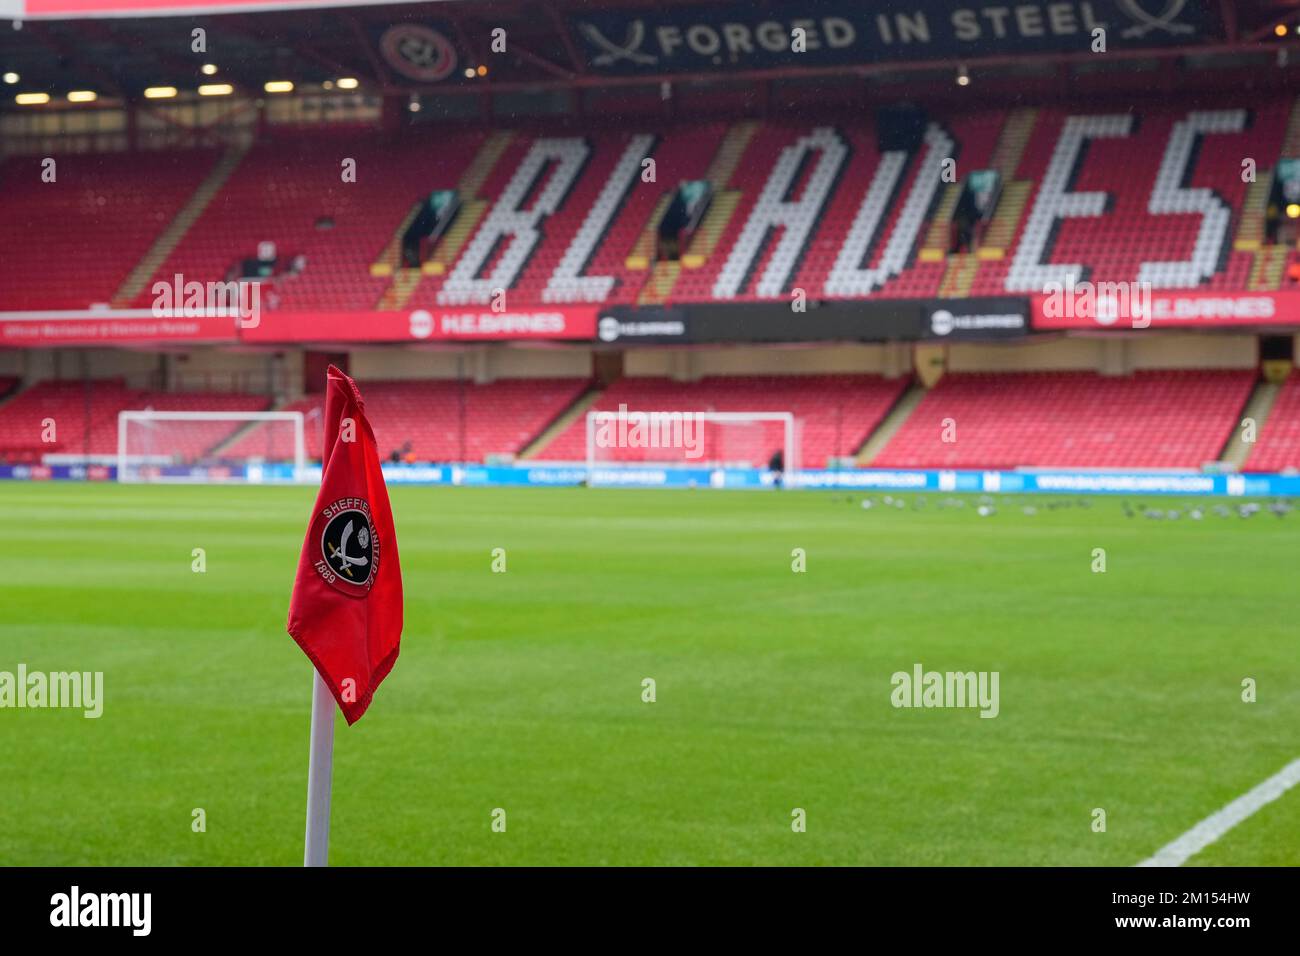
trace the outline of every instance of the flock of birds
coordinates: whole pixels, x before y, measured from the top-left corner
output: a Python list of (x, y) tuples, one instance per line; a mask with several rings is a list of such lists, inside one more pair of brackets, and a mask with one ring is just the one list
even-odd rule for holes
[[(1294, 507), (1288, 499), (1277, 499), (1263, 504), (1255, 501), (1208, 506), (1196, 505), (1178, 508), (1135, 507), (1126, 500), (1120, 502), (1126, 518), (1132, 519), (1140, 517), (1149, 520), (1179, 520), (1185, 518), (1194, 521), (1200, 521), (1208, 517), (1248, 519), (1265, 510), (1281, 519), (1293, 511)], [(1019, 507), (1023, 514), (1030, 516), (1038, 514), (1040, 510), (1049, 512), (1072, 508), (1089, 509), (1093, 503), (1086, 498), (1037, 500), (1032, 504), (1023, 499), (1003, 497), (999, 500), (986, 494), (974, 500), (974, 511), (980, 517), (992, 517), (998, 513), (1000, 505), (1009, 510)], [(861, 509), (885, 508), (906, 509), (909, 501), (901, 496), (886, 495), (861, 498)], [(944, 497), (933, 501), (936, 509), (964, 509), (972, 504), (966, 498)], [(918, 495), (911, 499), (912, 510), (921, 511), (928, 507), (926, 495)], [(858, 499), (850, 496), (843, 500), (851, 502)]]
[[(1207, 510), (1219, 518), (1229, 518), (1235, 515), (1243, 519), (1252, 517), (1264, 509), (1282, 519), (1294, 509), (1287, 499), (1278, 499), (1263, 505), (1257, 502), (1248, 502), (1237, 504), (1231, 507), (1219, 503)], [(1175, 508), (1166, 510), (1146, 507), (1138, 511), (1127, 502), (1122, 502), (1126, 518), (1134, 518), (1139, 515), (1150, 520), (1177, 520), (1185, 516), (1193, 520), (1202, 520), (1206, 515), (1206, 510), (1199, 507), (1192, 507), (1184, 510)]]

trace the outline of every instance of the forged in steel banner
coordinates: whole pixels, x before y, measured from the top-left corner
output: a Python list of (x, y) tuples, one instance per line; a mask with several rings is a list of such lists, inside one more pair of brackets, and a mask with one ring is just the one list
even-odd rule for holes
[[(1196, 0), (1087, 0), (1029, 3), (952, 3), (947, 0), (894, 0), (884, 3), (864, 3), (859, 0), (808, 0), (795, 4), (749, 2), (651, 6), (589, 11), (571, 16), (570, 23), (578, 47), (592, 72), (626, 75), (763, 69), (784, 66), (819, 66), (868, 64), (885, 60), (959, 59), (1001, 55), (1090, 52), (1095, 29), (1103, 29), (1108, 50), (1193, 44), (1223, 36), (1216, 5)], [(801, 53), (792, 49), (793, 30), (802, 28), (805, 48)]]

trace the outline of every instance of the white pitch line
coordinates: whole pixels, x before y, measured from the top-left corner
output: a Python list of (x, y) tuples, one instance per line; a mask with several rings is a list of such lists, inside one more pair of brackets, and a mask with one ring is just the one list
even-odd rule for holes
[(1159, 850), (1153, 856), (1135, 865), (1141, 867), (1178, 866), (1217, 840), (1231, 829), (1266, 805), (1276, 800), (1300, 781), (1300, 758), (1299, 757), (1243, 795), (1234, 800)]

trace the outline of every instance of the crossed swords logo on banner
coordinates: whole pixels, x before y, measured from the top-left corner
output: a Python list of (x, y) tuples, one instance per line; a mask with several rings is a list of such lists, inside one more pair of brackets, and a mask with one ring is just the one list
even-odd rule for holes
[(1138, 0), (1117, 0), (1118, 6), (1136, 23), (1123, 31), (1120, 35), (1124, 38), (1142, 37), (1153, 30), (1159, 29), (1173, 35), (1194, 33), (1194, 26), (1173, 22), (1186, 6), (1186, 0), (1166, 0), (1161, 12), (1153, 15), (1143, 8)]
[(594, 66), (607, 66), (624, 59), (639, 65), (650, 65), (658, 62), (658, 57), (639, 51), (646, 38), (645, 24), (640, 18), (629, 22), (622, 44), (616, 43), (608, 39), (594, 24), (583, 22), (579, 24), (579, 30), (592, 46), (604, 51), (591, 59)]

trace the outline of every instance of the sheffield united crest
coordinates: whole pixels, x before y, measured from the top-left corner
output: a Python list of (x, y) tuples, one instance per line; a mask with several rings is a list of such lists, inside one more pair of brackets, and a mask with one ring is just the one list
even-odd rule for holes
[(322, 510), (314, 523), (319, 550), (315, 563), (316, 570), (326, 581), (344, 593), (356, 596), (366, 596), (377, 573), (380, 554), (380, 544), (374, 528), (368, 502), (361, 498), (341, 498)]

